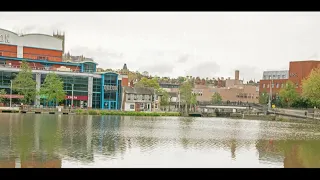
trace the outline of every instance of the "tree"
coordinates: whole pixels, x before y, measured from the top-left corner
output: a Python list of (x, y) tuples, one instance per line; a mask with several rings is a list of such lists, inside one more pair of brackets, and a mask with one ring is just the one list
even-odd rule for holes
[(160, 86), (157, 80), (157, 78), (148, 79), (148, 78), (143, 77), (139, 82), (135, 84), (135, 87), (146, 87), (155, 88), (156, 90), (160, 89)]
[(267, 104), (268, 102), (269, 95), (267, 95), (269, 94), (265, 91), (261, 93), (259, 97), (259, 103), (262, 104)]
[(192, 106), (194, 108), (196, 106), (197, 102), (197, 97), (196, 99), (197, 95), (196, 94), (192, 94), (190, 101), (190, 106)]
[(184, 77), (179, 76), (178, 78), (178, 82), (181, 83), (182, 83), (187, 79)]
[(160, 104), (162, 106), (168, 106), (169, 104), (169, 97), (170, 99), (168, 92), (163, 89), (159, 88), (157, 92), (161, 95), (161, 99)]
[(291, 107), (292, 104), (298, 97), (299, 96), (295, 88), (295, 86), (293, 82), (289, 81), (287, 81), (284, 88), (281, 88), (280, 93), (279, 91), (279, 95), (282, 105), (289, 107)]
[(313, 69), (307, 78), (302, 81), (302, 95), (306, 98), (308, 98), (311, 102), (313, 104), (316, 106), (319, 106), (320, 104), (320, 68), (316, 68), (318, 69)]
[(185, 106), (185, 110), (187, 114), (188, 109), (187, 106), (191, 104), (192, 100), (192, 83), (191, 85), (190, 81), (187, 81), (185, 82), (179, 87), (180, 95), (181, 102), (183, 102)]
[(222, 102), (222, 98), (220, 94), (218, 93), (214, 93), (211, 98), (212, 103), (215, 104), (220, 104)]
[(40, 95), (46, 97), (47, 100), (50, 101), (55, 101), (56, 104), (65, 99), (66, 94), (64, 90), (63, 89), (63, 82), (59, 76), (57, 74), (53, 73), (48, 73), (43, 84), (41, 87), (40, 91)]
[(0, 92), (0, 103), (4, 103), (3, 102), (5, 98), (4, 95), (6, 95), (6, 93), (5, 89), (1, 89)]
[(25, 97), (22, 99), (23, 103), (28, 104), (32, 102), (35, 98), (37, 93), (36, 90), (36, 82), (33, 78), (32, 72), (27, 62), (23, 61), (22, 60), (20, 71), (14, 79), (12, 83), (13, 89), (15, 91), (20, 95), (22, 95)]

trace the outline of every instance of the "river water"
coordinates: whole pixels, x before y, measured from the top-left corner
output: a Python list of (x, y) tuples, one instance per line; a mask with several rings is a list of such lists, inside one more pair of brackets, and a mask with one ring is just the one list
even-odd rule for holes
[(0, 114), (0, 167), (30, 168), (37, 167), (71, 168), (134, 167), (193, 167), (197, 168), (208, 167), (218, 168), (223, 167), (229, 168), (234, 167), (239, 168), (251, 167), (255, 168), (264, 167), (320, 167), (320, 125), (314, 124), (263, 121), (253, 120), (235, 120), (223, 118), (194, 118), (172, 117), (134, 117), (112, 116), (92, 116), (33, 114)]

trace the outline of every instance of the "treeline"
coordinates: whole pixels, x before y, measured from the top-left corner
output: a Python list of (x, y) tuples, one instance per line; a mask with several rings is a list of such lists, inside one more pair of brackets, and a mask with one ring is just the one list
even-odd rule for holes
[[(271, 103), (277, 106), (277, 107), (288, 108), (288, 107), (295, 108), (312, 108), (316, 107), (319, 108), (320, 106), (320, 68), (316, 68), (318, 69), (313, 69), (307, 78), (302, 80), (302, 94), (299, 94), (296, 90), (297, 86), (292, 82), (291, 81), (287, 81), (284, 87), (280, 90), (279, 94), (272, 98), (272, 99)], [(265, 91), (260, 94), (260, 98), (259, 100), (260, 104), (268, 104), (269, 100), (269, 93)]]

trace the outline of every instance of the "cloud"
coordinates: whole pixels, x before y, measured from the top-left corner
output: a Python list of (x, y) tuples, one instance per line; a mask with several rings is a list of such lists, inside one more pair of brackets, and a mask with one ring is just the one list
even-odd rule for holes
[(239, 70), (240, 75), (240, 79), (245, 79), (245, 81), (253, 80), (255, 79), (257, 81), (261, 79), (262, 78), (263, 70), (260, 69), (260, 68), (252, 66), (240, 66), (232, 71), (233, 75), (232, 77), (234, 78), (234, 70)]
[(199, 76), (203, 78), (207, 77), (211, 77), (216, 76), (220, 69), (220, 66), (215, 62), (203, 62), (194, 66), (188, 70), (186, 75), (197, 76)]
[(175, 62), (181, 63), (185, 63), (189, 60), (191, 56), (188, 54), (184, 54), (179, 56), (177, 61)]
[(166, 74), (171, 73), (173, 72), (174, 66), (173, 64), (157, 64), (159, 65), (154, 65), (144, 66), (140, 68), (139, 67), (139, 71), (144, 72), (142, 71), (147, 71), (152, 75), (156, 74), (158, 75), (162, 75)]

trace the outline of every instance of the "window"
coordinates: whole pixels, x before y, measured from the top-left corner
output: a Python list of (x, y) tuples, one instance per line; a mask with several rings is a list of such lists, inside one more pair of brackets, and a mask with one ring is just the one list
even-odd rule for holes
[(268, 89), (270, 87), (268, 83), (267, 86)]
[(142, 103), (141, 102), (140, 108), (143, 109), (144, 108), (144, 104)]
[(44, 56), (38, 56), (38, 59), (41, 60), (48, 60), (48, 57)]
[(137, 95), (134, 95), (134, 100), (137, 100), (138, 99)]
[(142, 100), (145, 100), (145, 95), (142, 95)]
[(271, 87), (274, 88), (274, 84), (271, 84)]
[(279, 88), (279, 84), (277, 82), (276, 87), (277, 88)]
[(131, 100), (130, 94), (127, 94), (127, 100)]
[(130, 107), (130, 109), (134, 109), (134, 104), (131, 104)]
[(158, 104), (155, 104), (155, 109), (159, 108), (158, 107)]
[(296, 86), (297, 89), (299, 86), (299, 84), (298, 83), (295, 84)]
[(278, 79), (280, 79), (280, 75), (278, 75)]
[(263, 79), (267, 79), (267, 78), (264, 74)]
[(272, 79), (272, 76), (270, 74), (269, 79)]
[(265, 84), (263, 84), (263, 88), (265, 88)]
[(281, 88), (285, 87), (284, 86), (283, 82), (281, 85)]
[(282, 78), (285, 79), (285, 75), (282, 75)]

